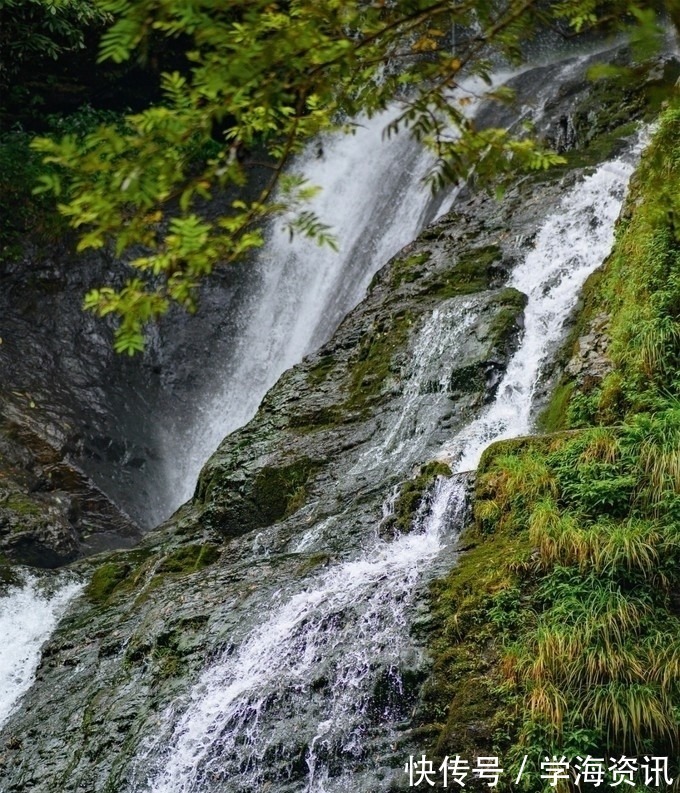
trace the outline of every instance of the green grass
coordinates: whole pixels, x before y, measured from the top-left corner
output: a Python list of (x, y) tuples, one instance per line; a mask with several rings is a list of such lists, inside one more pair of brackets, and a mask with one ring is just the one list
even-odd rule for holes
[[(485, 452), (477, 476), (473, 522), (461, 540), (468, 548), (458, 566), (432, 590), (437, 629), (432, 643), (435, 672), (431, 689), (432, 712), (439, 715), (433, 746), (440, 755), (463, 748), (502, 755), (513, 769), (525, 754), (674, 756), (680, 734), (680, 473), (680, 289), (680, 220), (675, 226), (680, 180), (680, 111), (672, 107), (664, 111), (657, 134), (638, 171), (617, 236), (614, 251), (601, 273), (589, 283), (578, 331), (603, 312), (609, 316), (609, 351), (614, 369), (598, 384), (564, 376), (542, 418), (542, 427), (553, 434), (498, 443)], [(538, 791), (547, 786), (536, 774), (528, 775), (523, 790)]]

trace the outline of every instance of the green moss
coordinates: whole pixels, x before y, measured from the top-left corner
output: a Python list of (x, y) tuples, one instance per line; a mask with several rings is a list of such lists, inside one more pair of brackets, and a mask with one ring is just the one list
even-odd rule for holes
[(403, 283), (410, 283), (420, 278), (423, 273), (422, 265), (428, 261), (431, 257), (430, 251), (424, 251), (406, 258), (397, 260), (392, 266), (391, 273), (391, 281), (394, 288), (398, 287)]
[(520, 323), (519, 319), (527, 303), (527, 295), (513, 288), (505, 288), (499, 298), (500, 307), (491, 324), (490, 331), (493, 346), (499, 348), (505, 348), (509, 340), (515, 337), (520, 329)]
[(208, 544), (192, 544), (175, 549), (164, 557), (157, 569), (157, 574), (169, 573), (182, 575), (195, 572), (215, 563), (221, 554), (217, 546)]
[(303, 457), (285, 466), (275, 467), (266, 466), (261, 469), (256, 476), (253, 483), (252, 498), (255, 503), (262, 521), (262, 525), (269, 525), (292, 514), (303, 506), (308, 496), (308, 483), (314, 473), (321, 465), (317, 462), (307, 457)]
[(94, 604), (106, 604), (113, 594), (122, 591), (131, 591), (143, 581), (151, 565), (156, 561), (152, 549), (144, 548), (139, 548), (129, 551), (117, 552), (110, 560), (103, 563), (96, 568), (85, 590), (85, 594)]
[(446, 274), (427, 286), (428, 292), (442, 300), (462, 295), (472, 294), (483, 291), (489, 288), (496, 274), (496, 265), (502, 257), (502, 249), (496, 245), (490, 245), (471, 249), (460, 257)]
[(85, 590), (85, 594), (92, 602), (100, 604), (105, 603), (122, 582), (126, 579), (131, 569), (129, 565), (113, 562), (109, 562), (102, 565), (96, 569)]
[(41, 515), (44, 511), (40, 504), (21, 493), (12, 493), (5, 498), (0, 504), (0, 506), (4, 507), (18, 514), (28, 516), (36, 516)]
[(329, 406), (306, 412), (297, 412), (291, 417), (289, 426), (293, 429), (303, 432), (312, 432), (338, 425), (348, 420), (352, 416), (349, 415), (338, 406)]
[(566, 382), (558, 385), (553, 391), (550, 401), (537, 420), (538, 427), (545, 432), (555, 432), (566, 428), (568, 421), (568, 409), (574, 386), (573, 382)]
[(359, 345), (356, 358), (350, 362), (349, 389), (349, 397), (342, 407), (345, 410), (359, 410), (377, 402), (382, 396), (384, 387), (393, 373), (393, 359), (395, 354), (405, 348), (409, 335), (409, 330), (413, 322), (412, 314), (406, 311), (402, 311), (393, 315), (383, 322), (377, 325), (363, 337)]
[(321, 357), (314, 365), (310, 367), (308, 374), (308, 381), (311, 387), (315, 387), (322, 383), (335, 366), (335, 357), (329, 354)]
[(434, 757), (456, 754), (471, 756), (499, 751), (498, 733), (513, 719), (514, 698), (510, 690), (503, 690), (499, 661), (502, 650), (502, 633), (490, 616), (496, 603), (508, 599), (508, 594), (516, 592), (518, 579), (512, 565), (525, 562), (532, 549), (525, 536), (506, 531), (485, 535), (470, 527), (461, 535), (460, 546), (464, 550), (457, 565), (446, 577), (434, 583), (431, 594), (431, 608), (435, 627), (430, 644), (433, 658), (433, 672), (423, 692), (423, 709), (418, 720), (421, 727), (427, 725), (433, 734), (427, 746)]
[(423, 466), (416, 477), (404, 483), (401, 487), (399, 495), (396, 500), (392, 520), (388, 522), (388, 526), (402, 533), (406, 533), (412, 530), (415, 516), (424, 499), (433, 486), (439, 476), (450, 477), (452, 472), (448, 465), (440, 461), (433, 461)]

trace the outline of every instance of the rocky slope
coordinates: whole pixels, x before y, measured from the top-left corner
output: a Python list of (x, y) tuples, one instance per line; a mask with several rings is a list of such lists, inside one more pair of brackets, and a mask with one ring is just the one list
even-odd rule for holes
[[(455, 211), (432, 226), (376, 275), (366, 299), (350, 314), (327, 345), (285, 374), (268, 394), (253, 422), (226, 438), (202, 472), (193, 500), (133, 549), (96, 556), (71, 567), (89, 583), (44, 650), (36, 682), (2, 732), (0, 783), (3, 793), (134, 791), (154, 769), (156, 741), (169, 740), (167, 722), (188, 708), (188, 693), (209, 660), (227, 658), (281, 598), (306, 592), (324, 568), (355, 558), (357, 550), (376, 534), (393, 543), (427, 512), (432, 490), (447, 467), (432, 461), (443, 442), (492, 396), (521, 332), (525, 296), (504, 286), (508, 272), (530, 244), (539, 222), (588, 166), (623, 145), (629, 122), (648, 111), (644, 88), (673, 76), (673, 66), (640, 71), (636, 90), (622, 96), (613, 85), (591, 89), (583, 77), (585, 62), (573, 61), (573, 77), (554, 100), (545, 136), (568, 150), (568, 165), (556, 172), (519, 179), (500, 202), (470, 190), (460, 195)], [(339, 774), (351, 761), (357, 790), (373, 790), (377, 779), (387, 786), (409, 751), (423, 750), (411, 716), (430, 668), (424, 641), (430, 614), (421, 613), (419, 636), (407, 637), (396, 661), (387, 653), (373, 659), (364, 710), (368, 724), (363, 751), (355, 755), (339, 742), (326, 745), (324, 763)], [(284, 793), (297, 790), (309, 770), (306, 759), (326, 704), (332, 649), (313, 674), (299, 683), (309, 695), (311, 714), (295, 714), (294, 688), (272, 684), (264, 707), (276, 725), (266, 741), (265, 767), (256, 783)], [(246, 771), (225, 754), (223, 767), (208, 766), (213, 785), (226, 784), (224, 774)], [(550, 78), (550, 66), (531, 74), (536, 84)], [(252, 782), (231, 780), (229, 790), (250, 790)], [(17, 493), (31, 489), (16, 473)], [(456, 345), (437, 345), (437, 339), (457, 337)], [(19, 515), (10, 495), (4, 505)]]

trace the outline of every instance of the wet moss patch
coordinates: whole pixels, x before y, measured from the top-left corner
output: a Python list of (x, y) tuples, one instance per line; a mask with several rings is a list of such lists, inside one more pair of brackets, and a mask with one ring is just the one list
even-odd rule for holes
[(376, 324), (361, 340), (356, 357), (350, 364), (349, 396), (343, 407), (350, 410), (360, 409), (379, 401), (385, 385), (394, 373), (393, 364), (394, 355), (399, 351), (404, 349), (410, 334), (410, 329), (414, 321), (412, 312), (400, 311), (383, 321)]
[(37, 516), (45, 512), (44, 508), (34, 500), (21, 493), (11, 493), (0, 501), (0, 507), (5, 508), (23, 516)]
[(477, 248), (473, 248), (458, 258), (451, 268), (446, 273), (427, 285), (428, 292), (442, 300), (458, 296), (472, 294), (486, 290), (492, 286), (499, 273), (498, 264), (502, 258), (502, 249), (496, 245), (489, 245)]
[(424, 251), (419, 253), (396, 261), (393, 265), (391, 271), (391, 282), (394, 288), (398, 287), (403, 283), (411, 283), (421, 278), (424, 272), (422, 265), (426, 263), (431, 257), (431, 252)]
[(92, 602), (99, 603), (105, 603), (123, 581), (125, 581), (131, 569), (130, 565), (120, 563), (110, 562), (102, 565), (96, 569), (85, 590), (86, 595)]
[(184, 575), (198, 571), (213, 564), (219, 559), (220, 551), (217, 546), (209, 544), (193, 544), (178, 548), (167, 555), (157, 569), (157, 574), (168, 573)]
[(414, 521), (417, 514), (434, 485), (439, 476), (450, 477), (452, 473), (448, 464), (440, 461), (433, 461), (421, 467), (417, 476), (403, 483), (398, 496), (395, 502), (393, 515), (384, 522), (384, 530), (391, 530), (401, 533), (409, 533), (414, 527)]
[(149, 563), (153, 553), (151, 549), (140, 548), (132, 551), (121, 552), (95, 569), (85, 589), (85, 594), (92, 603), (100, 605), (107, 603), (114, 593), (133, 590), (143, 578), (149, 567)]
[(313, 474), (320, 467), (320, 463), (307, 457), (303, 457), (287, 465), (275, 467), (265, 466), (257, 473), (252, 486), (252, 498), (258, 511), (258, 519), (261, 525), (268, 525), (289, 516), (302, 507), (306, 501), (308, 494), (308, 484)]

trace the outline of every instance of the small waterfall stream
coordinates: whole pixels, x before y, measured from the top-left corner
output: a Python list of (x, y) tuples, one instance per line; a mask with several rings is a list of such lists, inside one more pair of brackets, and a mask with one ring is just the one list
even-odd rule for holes
[(41, 646), (49, 637), (72, 598), (82, 589), (81, 585), (73, 582), (65, 583), (50, 593), (34, 577), (27, 577), (22, 586), (11, 586), (0, 600), (0, 635), (2, 642), (0, 649), (0, 727), (7, 720), (21, 696), (31, 685), (40, 660)]
[[(375, 531), (366, 536), (359, 552), (280, 590), (261, 621), (207, 667), (188, 698), (163, 715), (171, 731), (160, 735), (143, 751), (133, 790), (157, 793), (242, 793), (267, 790), (330, 793), (388, 790), (400, 761), (394, 746), (400, 723), (409, 722), (404, 707), (409, 683), (402, 674), (416, 650), (408, 633), (413, 608), (428, 573), (447, 548), (449, 565), (465, 507), (465, 476), (438, 481), (429, 510), (420, 512), (412, 532), (390, 540), (380, 539)], [(565, 194), (558, 209), (545, 219), (530, 251), (511, 276), (511, 284), (528, 295), (523, 337), (491, 404), (439, 450), (459, 474), (474, 469), (484, 448), (493, 441), (525, 434), (531, 426), (536, 388), (545, 366), (563, 335), (565, 321), (573, 309), (583, 282), (604, 260), (612, 244), (614, 227), (635, 158), (631, 155), (604, 164)], [(424, 325), (414, 345), (423, 352), (413, 362), (404, 387), (407, 411), (375, 446), (368, 464), (417, 455), (421, 432), (402, 428), (418, 414), (420, 402), (428, 397), (422, 381), (432, 377), (431, 364), (440, 357), (455, 355), (456, 340), (466, 321), (452, 322), (449, 307), (441, 306)], [(378, 733), (383, 765), (365, 754), (365, 736)], [(474, 299), (457, 304), (463, 315), (474, 310)], [(309, 545), (322, 528), (319, 524), (308, 530)], [(385, 513), (389, 513), (392, 496), (386, 494)]]

